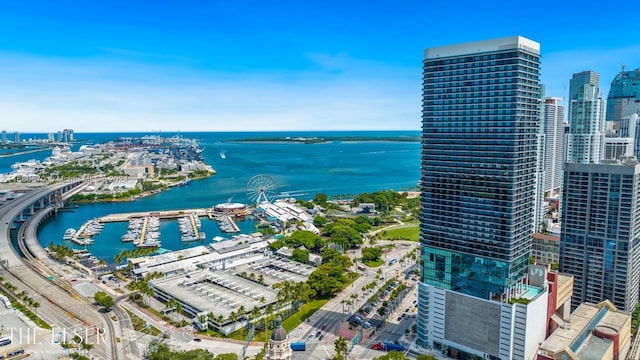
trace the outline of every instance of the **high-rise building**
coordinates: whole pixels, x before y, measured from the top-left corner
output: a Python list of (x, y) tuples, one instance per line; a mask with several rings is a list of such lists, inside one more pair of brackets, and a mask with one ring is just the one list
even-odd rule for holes
[(65, 142), (73, 142), (74, 140), (74, 133), (72, 129), (64, 129), (62, 133), (62, 141)]
[(15, 133), (14, 131), (14, 143), (16, 144), (20, 144), (21, 142), (20, 137), (20, 133), (16, 131)]
[(560, 247), (560, 270), (565, 273), (574, 275), (574, 293), (572, 304), (574, 308), (583, 302), (597, 303), (609, 299), (617, 308), (632, 312), (638, 301), (640, 272), (640, 211), (637, 207), (640, 203), (640, 164), (631, 158), (624, 161), (607, 161), (601, 164), (567, 164), (564, 177), (563, 194), (562, 227)]
[[(545, 181), (546, 175), (545, 151), (546, 137), (544, 125), (544, 114), (541, 106), (540, 108), (537, 134), (536, 137), (536, 166), (535, 179), (534, 194), (535, 202), (533, 218), (533, 229), (535, 233), (541, 230), (542, 224), (548, 211), (545, 205)], [(540, 84), (539, 100), (541, 104), (544, 97), (544, 85)]]
[(567, 140), (567, 162), (578, 163), (598, 163), (604, 158), (605, 128), (604, 114), (606, 106), (599, 88), (599, 74), (592, 71), (584, 71), (573, 75), (570, 81), (569, 102), (568, 114), (570, 130)]
[(1, 137), (2, 135), (1, 140), (3, 145), (5, 145), (9, 142), (8, 141), (6, 130), (2, 130)]
[(546, 97), (544, 101), (545, 147), (545, 180), (544, 184), (545, 193), (545, 197), (549, 197), (560, 194), (560, 188), (562, 184), (563, 170), (563, 165), (565, 160), (564, 149), (565, 132), (564, 115), (564, 106), (560, 104), (561, 99), (556, 97)]
[(640, 69), (636, 69), (631, 71), (624, 71), (624, 68), (612, 81), (607, 100), (606, 119), (608, 121), (619, 121), (625, 116), (626, 116), (624, 109), (631, 104), (640, 102)]
[(541, 311), (546, 313), (547, 289), (529, 285), (526, 280), (533, 232), (537, 163), (537, 143), (539, 136), (541, 104), (539, 78), (539, 44), (526, 38), (517, 36), (498, 39), (425, 49), (423, 65), (423, 86), (420, 233), (423, 261), (422, 278), (419, 287), (418, 345), (493, 359), (531, 358), (545, 334), (545, 320), (536, 318), (535, 313)]

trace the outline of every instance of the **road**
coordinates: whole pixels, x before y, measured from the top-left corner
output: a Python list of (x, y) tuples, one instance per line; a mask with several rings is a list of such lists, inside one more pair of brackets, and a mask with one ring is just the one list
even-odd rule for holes
[(65, 291), (56, 286), (39, 272), (34, 265), (28, 263), (17, 253), (11, 242), (10, 233), (14, 218), (25, 208), (54, 190), (59, 189), (69, 184), (63, 184), (35, 189), (3, 205), (0, 209), (0, 253), (6, 269), (2, 275), (21, 291), (23, 290), (30, 294), (36, 293), (46, 300), (40, 302), (41, 308), (38, 312), (43, 318), (49, 320), (54, 327), (67, 328), (91, 328), (96, 327), (104, 329), (105, 333), (102, 339), (92, 333), (93, 338), (88, 338), (94, 345), (94, 353), (101, 358), (108, 359), (118, 359), (122, 357), (114, 345), (116, 336), (108, 321), (104, 316), (100, 316), (94, 306), (80, 299), (76, 294)]
[[(402, 264), (398, 262), (393, 265), (383, 265), (383, 278), (378, 283), (378, 287), (370, 292), (362, 299), (363, 286), (375, 281), (377, 270), (369, 269), (344, 290), (328, 302), (305, 322), (301, 324), (289, 334), (292, 342), (299, 341), (307, 341), (306, 352), (294, 353), (293, 359), (324, 359), (335, 356), (334, 343), (340, 326), (363, 305), (365, 301), (381, 287), (389, 278), (401, 273), (401, 269), (407, 268), (407, 264)], [(419, 245), (415, 242), (395, 242), (396, 247), (386, 255), (387, 259), (395, 258), (399, 259)], [(350, 300), (355, 303), (350, 309), (344, 307), (342, 300)], [(320, 341), (315, 335), (320, 331), (324, 338)], [(358, 253), (349, 254), (353, 257), (359, 257)], [(354, 294), (358, 296), (356, 300), (352, 298)], [(321, 329), (326, 326), (325, 331)]]

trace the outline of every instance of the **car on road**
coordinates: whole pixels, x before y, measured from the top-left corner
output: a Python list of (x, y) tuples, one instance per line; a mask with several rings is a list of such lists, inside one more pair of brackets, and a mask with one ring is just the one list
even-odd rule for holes
[(308, 341), (310, 341), (313, 337), (313, 335), (311, 334), (305, 339)]
[(321, 340), (323, 339), (323, 335), (320, 335), (318, 339)]
[(194, 338), (193, 340), (196, 342), (200, 342), (203, 341), (199, 338)]
[(318, 337), (321, 336), (321, 331), (317, 331), (316, 335), (314, 336)]
[(322, 331), (325, 331), (327, 327), (327, 325), (323, 325), (321, 328)]

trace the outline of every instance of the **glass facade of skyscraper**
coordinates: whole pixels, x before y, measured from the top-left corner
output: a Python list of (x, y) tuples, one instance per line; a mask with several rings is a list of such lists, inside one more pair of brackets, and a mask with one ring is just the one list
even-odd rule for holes
[(622, 71), (612, 80), (607, 100), (606, 117), (606, 121), (619, 121), (624, 117), (629, 115), (625, 110), (628, 105), (635, 103), (640, 102), (640, 69), (636, 69), (631, 71)]
[(481, 42), (427, 49), (423, 66), (423, 112), (422, 116), (421, 237), (424, 258), (423, 283), (487, 299), (500, 296), (522, 279), (528, 266), (531, 244), (536, 173), (537, 134), (540, 124), (541, 101), (539, 79), (540, 57), (538, 44), (521, 36)]

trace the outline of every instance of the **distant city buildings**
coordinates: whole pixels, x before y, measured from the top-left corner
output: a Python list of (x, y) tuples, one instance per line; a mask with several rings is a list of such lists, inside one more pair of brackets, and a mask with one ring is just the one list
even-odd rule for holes
[[(30, 137), (24, 142), (32, 144), (39, 144), (41, 145), (46, 142), (74, 142), (74, 131), (71, 129), (65, 129), (65, 130), (57, 132), (57, 137), (52, 133), (47, 133), (46, 138), (34, 138)], [(21, 136), (20, 132), (16, 131), (13, 134), (13, 144), (22, 144)], [(2, 130), (2, 137), (1, 141), (3, 145), (9, 144), (6, 130)]]
[(74, 140), (74, 131), (71, 129), (64, 129), (63, 132), (62, 137), (62, 141), (65, 142), (73, 142)]
[(423, 63), (422, 172), (422, 204), (420, 236), (422, 242), (423, 280), (419, 287), (418, 344), (445, 352), (491, 359), (532, 358), (545, 336), (547, 322), (535, 314), (546, 313), (548, 293), (543, 281), (529, 282), (529, 260), (534, 219), (531, 209), (535, 206), (541, 105), (539, 79), (540, 59), (539, 44), (520, 36), (426, 49)]
[(570, 82), (568, 118), (570, 127), (567, 139), (567, 156), (566, 161), (572, 163), (598, 163), (603, 159), (605, 142), (605, 125), (604, 118), (606, 106), (599, 88), (599, 75), (591, 70), (574, 74)]
[(640, 215), (640, 165), (636, 160), (606, 162), (601, 164), (566, 164), (563, 191), (562, 230), (560, 246), (560, 270), (564, 273), (571, 274), (575, 277), (573, 304), (574, 308), (584, 302), (597, 303), (609, 299), (617, 308), (632, 312), (638, 302), (640, 274), (640, 223), (637, 219)]

